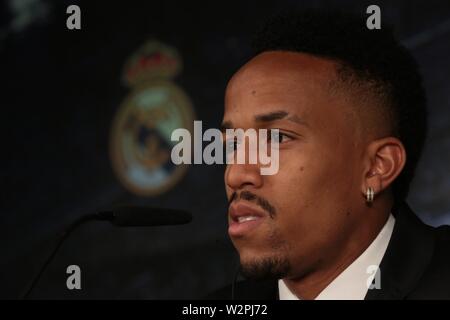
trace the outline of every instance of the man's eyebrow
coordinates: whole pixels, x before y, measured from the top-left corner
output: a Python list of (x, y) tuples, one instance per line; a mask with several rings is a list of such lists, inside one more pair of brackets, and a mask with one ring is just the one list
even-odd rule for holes
[(292, 115), (285, 111), (281, 110), (280, 111), (276, 111), (264, 114), (257, 115), (254, 117), (256, 122), (271, 122), (277, 120), (286, 119), (294, 122), (301, 125), (306, 125), (307, 127), (307, 123), (303, 119), (296, 115)]
[[(296, 115), (292, 115), (285, 111), (281, 110), (277, 111), (276, 111), (264, 114), (261, 114), (254, 116), (255, 121), (258, 122), (270, 122), (282, 119), (285, 119), (296, 123), (302, 125), (308, 126), (308, 125), (305, 120)], [(224, 132), (228, 129), (234, 129), (234, 126), (231, 121), (225, 121), (221, 124), (220, 129), (223, 133)]]

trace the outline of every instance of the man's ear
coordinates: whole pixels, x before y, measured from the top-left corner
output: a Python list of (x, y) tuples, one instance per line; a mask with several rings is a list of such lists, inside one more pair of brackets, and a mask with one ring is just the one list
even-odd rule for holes
[(365, 160), (363, 182), (361, 187), (363, 194), (366, 194), (368, 188), (371, 187), (376, 195), (388, 188), (397, 177), (403, 169), (406, 162), (406, 152), (403, 145), (399, 139), (392, 137), (387, 137), (373, 141), (367, 146)]

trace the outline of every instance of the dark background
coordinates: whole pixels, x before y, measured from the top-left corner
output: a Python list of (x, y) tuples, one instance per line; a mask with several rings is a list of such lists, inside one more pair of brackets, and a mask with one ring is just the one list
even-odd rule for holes
[[(411, 50), (418, 61), (424, 78), (429, 102), (429, 138), (408, 201), (425, 222), (433, 225), (450, 224), (450, 4), (449, 0), (407, 1), (239, 1), (212, 1), (195, 4), (191, 1), (26, 1), (10, 0), (1, 2), (0, 12), (1, 114), (2, 141), (0, 240), (0, 298), (16, 298), (37, 270), (63, 227), (84, 213), (119, 202), (188, 209), (194, 214), (194, 222), (185, 226), (119, 229), (101, 222), (89, 224), (80, 229), (66, 242), (32, 294), (33, 298), (146, 299), (196, 298), (231, 281), (237, 262), (237, 257), (227, 235), (226, 208), (222, 166), (191, 165), (186, 175), (174, 188), (157, 197), (139, 197), (129, 192), (121, 185), (112, 169), (109, 154), (109, 140), (112, 118), (130, 91), (121, 80), (123, 66), (128, 57), (149, 39), (156, 39), (176, 48), (183, 58), (183, 71), (174, 81), (191, 97), (197, 119), (202, 120), (204, 128), (220, 126), (224, 90), (229, 77), (249, 58), (251, 35), (264, 19), (282, 8), (338, 8), (364, 15), (368, 5), (377, 4), (381, 7), (382, 23), (393, 23), (399, 39)], [(81, 8), (82, 30), (70, 31), (66, 29), (66, 7), (77, 3)], [(66, 290), (66, 266), (78, 264), (82, 271), (82, 290)]]

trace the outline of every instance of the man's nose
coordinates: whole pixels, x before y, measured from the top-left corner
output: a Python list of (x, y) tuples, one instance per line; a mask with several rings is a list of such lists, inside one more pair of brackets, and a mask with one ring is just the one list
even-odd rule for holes
[(251, 186), (255, 188), (261, 187), (263, 183), (262, 177), (260, 173), (260, 169), (259, 165), (255, 164), (250, 164), (247, 163), (243, 164), (228, 164), (225, 173), (225, 182), (228, 187), (234, 190), (242, 189), (246, 186)]

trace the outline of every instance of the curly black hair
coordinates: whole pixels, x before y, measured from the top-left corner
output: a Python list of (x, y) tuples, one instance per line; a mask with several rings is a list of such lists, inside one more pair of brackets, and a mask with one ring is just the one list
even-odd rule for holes
[(425, 142), (427, 129), (427, 120), (426, 99), (421, 76), (418, 71), (418, 67), (412, 55), (395, 39), (392, 28), (383, 25), (381, 29), (369, 30), (366, 26), (366, 16), (358, 16), (346, 14), (339, 12), (323, 12), (307, 10), (286, 12), (273, 16), (267, 20), (256, 34), (253, 40), (254, 55), (267, 51), (288, 51), (306, 53), (333, 60), (339, 65), (337, 72), (340, 81), (345, 82), (349, 80), (370, 84), (374, 94), (380, 96), (384, 106), (378, 112), (383, 113), (390, 112), (390, 123), (392, 135), (397, 137), (404, 145), (407, 155), (407, 160), (404, 168), (392, 185), (394, 200), (401, 200), (405, 199)]

